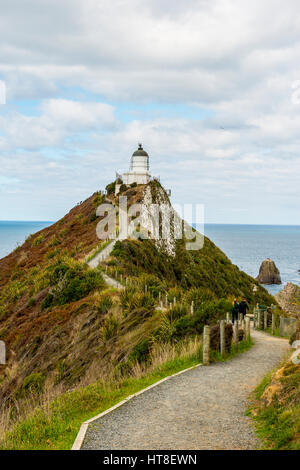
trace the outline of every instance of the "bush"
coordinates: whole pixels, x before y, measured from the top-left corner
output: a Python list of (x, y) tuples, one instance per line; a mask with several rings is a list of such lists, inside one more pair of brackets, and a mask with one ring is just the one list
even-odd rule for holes
[(92, 222), (93, 222), (97, 219), (97, 215), (95, 211), (90, 217), (89, 221)]
[(175, 297), (177, 301), (180, 300), (181, 300), (183, 292), (182, 293), (182, 289), (178, 287), (173, 287), (175, 288), (171, 288), (168, 292), (168, 300), (169, 302), (173, 302)]
[(49, 285), (54, 286), (43, 301), (41, 307), (44, 309), (54, 305), (63, 305), (67, 303), (77, 301), (87, 296), (92, 291), (98, 288), (102, 288), (104, 284), (103, 278), (101, 272), (97, 270), (90, 270), (83, 264), (73, 261), (68, 260), (66, 261), (58, 261), (55, 265), (50, 267), (48, 273), (49, 281)]
[(29, 395), (39, 395), (42, 393), (44, 386), (45, 381), (45, 377), (43, 374), (39, 373), (33, 373), (25, 378), (21, 387), (16, 394), (18, 398), (24, 398)]
[(159, 291), (160, 292), (164, 291), (164, 286), (162, 282), (157, 276), (150, 274), (142, 274), (138, 279), (138, 285), (142, 291), (146, 292), (145, 291), (146, 285), (147, 287), (147, 291), (153, 295), (156, 299), (159, 295)]
[(186, 305), (177, 303), (172, 309), (168, 310), (167, 315), (170, 319), (175, 320), (176, 320), (187, 315), (188, 314), (187, 307)]
[(44, 240), (44, 238), (42, 234), (40, 235), (34, 239), (32, 243), (32, 247), (35, 247), (40, 245)]
[(118, 330), (118, 322), (116, 318), (112, 315), (110, 315), (110, 316), (106, 318), (103, 325), (100, 330), (100, 337), (102, 342), (104, 343), (116, 335)]
[(106, 296), (104, 298), (99, 301), (97, 308), (98, 308), (98, 312), (102, 314), (106, 314), (111, 307), (112, 307), (113, 303), (112, 299), (110, 297)]
[(138, 343), (133, 349), (128, 359), (130, 361), (141, 363), (146, 361), (149, 355), (151, 349), (151, 345), (152, 343), (151, 339), (147, 338)]
[(138, 292), (135, 288), (130, 287), (122, 291), (120, 295), (120, 299), (123, 310), (125, 315), (126, 315), (135, 310), (140, 309), (144, 309), (148, 311), (153, 311), (155, 306), (155, 302), (153, 298), (149, 292), (145, 293)]
[(105, 189), (106, 189), (107, 193), (107, 195), (114, 194), (115, 192), (115, 190), (116, 182), (111, 182), (113, 183), (108, 184)]
[(122, 193), (126, 191), (128, 187), (126, 186), (128, 185), (122, 184), (121, 185), (119, 189), (119, 193)]

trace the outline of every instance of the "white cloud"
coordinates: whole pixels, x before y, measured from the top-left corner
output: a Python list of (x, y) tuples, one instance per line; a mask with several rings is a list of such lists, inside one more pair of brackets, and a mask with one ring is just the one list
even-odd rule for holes
[[(206, 202), (209, 219), (237, 221), (236, 217), (248, 202), (258, 209), (252, 212), (253, 221), (275, 220), (279, 210), (289, 222), (300, 223), (295, 201), (299, 199), (300, 106), (292, 100), (294, 82), (300, 79), (300, 3), (296, 0), (252, 0), (187, 0), (183, 2), (151, 0), (43, 0), (27, 0), (20, 5), (19, 0), (12, 0), (1, 7), (0, 32), (0, 78), (6, 81), (8, 103), (0, 116), (1, 210), (6, 210), (7, 202), (4, 190), (19, 191), (25, 202), (38, 190), (39, 201), (48, 201), (51, 194), (51, 214), (60, 215), (78, 198), (112, 179), (115, 169), (127, 168), (129, 156), (140, 139), (149, 150), (153, 172), (161, 175), (166, 185), (173, 187), (174, 198)], [(141, 105), (155, 103), (161, 106), (161, 116), (142, 116), (141, 110), (123, 122), (117, 117), (119, 104), (126, 103)], [(164, 117), (164, 106), (169, 103), (194, 106), (199, 109), (199, 120), (184, 113)], [(14, 100), (27, 100), (38, 99), (40, 104), (37, 114), (26, 113), (9, 104)], [(210, 109), (212, 114), (203, 118), (200, 114), (202, 108)], [(228, 204), (222, 216), (219, 206), (224, 199)], [(8, 203), (14, 205), (17, 218), (16, 199)], [(33, 201), (33, 205), (39, 212), (39, 203)], [(240, 221), (247, 221), (247, 214)]]

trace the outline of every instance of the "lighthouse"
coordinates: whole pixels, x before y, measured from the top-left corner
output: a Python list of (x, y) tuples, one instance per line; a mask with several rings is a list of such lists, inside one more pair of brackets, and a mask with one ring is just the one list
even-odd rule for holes
[(149, 156), (147, 152), (143, 148), (141, 143), (140, 143), (137, 150), (133, 153), (130, 162), (130, 168), (128, 173), (123, 173), (123, 183), (127, 185), (135, 183), (140, 184), (146, 184), (150, 181), (151, 177), (149, 170)]

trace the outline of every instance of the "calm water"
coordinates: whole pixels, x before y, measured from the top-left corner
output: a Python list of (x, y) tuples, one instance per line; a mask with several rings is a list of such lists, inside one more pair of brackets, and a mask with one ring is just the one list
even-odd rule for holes
[[(227, 225), (207, 224), (205, 227), (205, 233), (215, 244), (221, 248), (232, 261), (235, 264), (241, 269), (254, 277), (258, 275), (259, 268), (262, 261), (268, 257), (274, 260), (281, 273), (283, 284), (290, 281), (298, 284), (300, 281), (300, 276), (297, 271), (300, 269), (300, 226), (273, 226), (251, 225)], [(22, 243), (30, 233), (34, 233), (51, 224), (53, 222), (10, 222), (0, 221), (0, 258), (5, 256), (11, 252), (17, 245)], [(283, 286), (267, 286), (268, 290), (272, 293), (278, 292)]]
[(0, 258), (6, 256), (20, 244), (22, 244), (29, 235), (34, 233), (52, 224), (52, 222), (40, 222), (6, 221), (0, 221)]
[[(300, 268), (300, 226), (283, 226), (241, 225), (223, 225), (207, 224), (205, 227), (205, 235), (224, 251), (234, 264), (247, 273), (254, 277), (258, 275), (260, 264), (264, 259), (269, 258), (274, 260), (281, 274), (283, 285), (290, 281), (299, 285), (300, 279), (300, 274), (297, 272)], [(265, 286), (273, 294), (277, 293), (284, 286)]]

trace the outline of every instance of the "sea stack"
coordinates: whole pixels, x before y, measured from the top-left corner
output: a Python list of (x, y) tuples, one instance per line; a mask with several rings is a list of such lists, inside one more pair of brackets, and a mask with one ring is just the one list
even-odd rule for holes
[(271, 284), (282, 284), (280, 273), (278, 269), (275, 264), (276, 263), (269, 258), (262, 262), (259, 273), (257, 279), (261, 284), (273, 285)]

